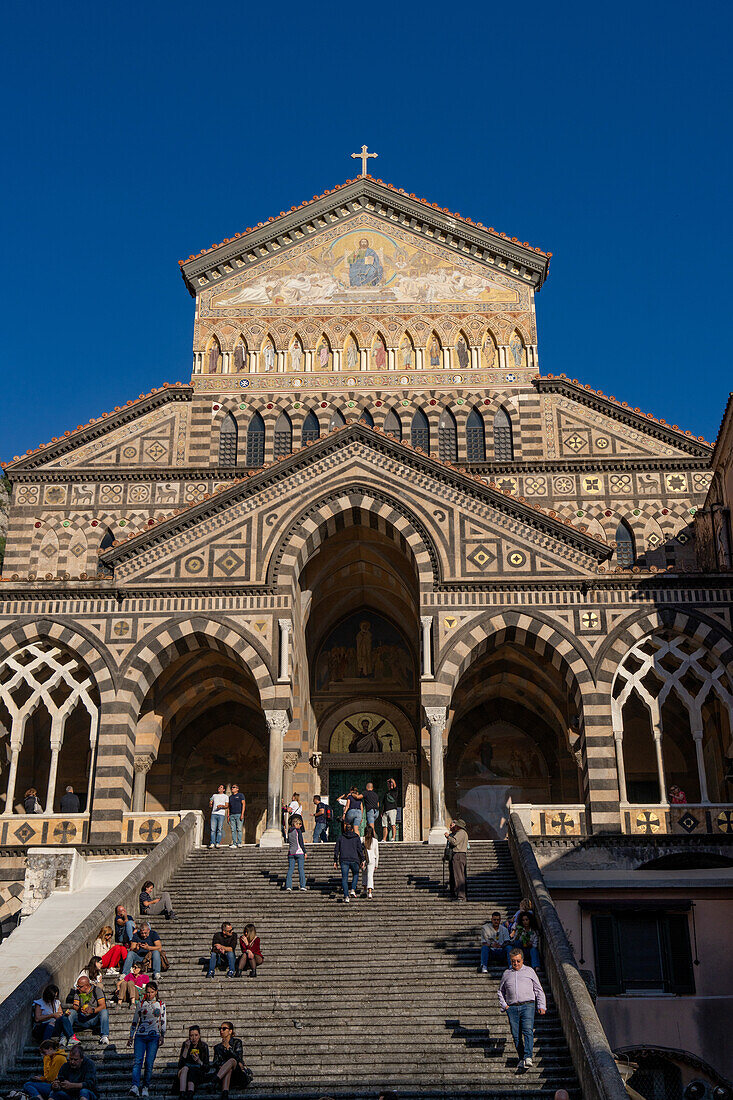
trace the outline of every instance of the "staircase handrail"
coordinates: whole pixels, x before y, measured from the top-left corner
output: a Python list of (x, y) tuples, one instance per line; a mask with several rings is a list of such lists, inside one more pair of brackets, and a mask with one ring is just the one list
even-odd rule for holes
[(508, 835), (509, 847), (523, 895), (531, 899), (544, 941), (544, 965), (577, 1075), (580, 1081), (583, 1100), (628, 1100), (628, 1096), (604, 1030), (587, 987), (578, 968), (575, 956), (545, 882), (533, 849), (519, 815), (513, 812), (510, 816)]
[(137, 914), (141, 884), (149, 878), (162, 887), (196, 845), (199, 828), (198, 813), (190, 813), (113, 889), (45, 959), (36, 966), (31, 972), (0, 1005), (0, 1072), (5, 1072), (17, 1059), (31, 1037), (31, 1007), (34, 1000), (41, 997), (46, 986), (51, 983), (59, 986), (61, 998), (73, 986), (80, 971), (89, 961), (92, 947), (102, 925), (110, 924), (117, 904), (125, 905), (129, 913)]

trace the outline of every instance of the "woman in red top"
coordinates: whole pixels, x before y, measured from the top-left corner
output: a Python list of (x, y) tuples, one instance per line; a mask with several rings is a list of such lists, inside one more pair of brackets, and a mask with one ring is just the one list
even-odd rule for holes
[(250, 969), (250, 977), (255, 978), (257, 974), (257, 966), (263, 963), (264, 959), (261, 953), (260, 940), (257, 935), (255, 926), (250, 923), (245, 926), (244, 932), (239, 941), (242, 954), (238, 962), (237, 974), (242, 975), (246, 969)]

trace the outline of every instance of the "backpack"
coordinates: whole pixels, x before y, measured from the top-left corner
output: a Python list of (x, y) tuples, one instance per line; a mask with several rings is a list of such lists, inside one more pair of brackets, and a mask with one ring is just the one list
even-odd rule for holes
[(325, 808), (325, 821), (330, 823), (333, 819), (333, 811), (331, 805), (322, 803)]

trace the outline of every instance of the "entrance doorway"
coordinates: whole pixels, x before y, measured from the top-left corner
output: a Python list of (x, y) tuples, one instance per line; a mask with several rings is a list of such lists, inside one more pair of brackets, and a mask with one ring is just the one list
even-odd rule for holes
[[(341, 817), (341, 810), (336, 801), (340, 795), (348, 793), (351, 787), (355, 786), (360, 794), (364, 793), (367, 782), (372, 782), (380, 800), (380, 807), (386, 791), (388, 778), (394, 779), (399, 790), (401, 786), (402, 768), (376, 768), (372, 769), (368, 767), (335, 769), (331, 770), (329, 776), (329, 801), (334, 810), (334, 817)], [(398, 817), (398, 839), (403, 840), (403, 829), (400, 810)], [(366, 817), (364, 813), (359, 835), (364, 835)], [(381, 822), (375, 828), (377, 839), (381, 840)], [(335, 820), (332, 827), (337, 836), (339, 825)]]

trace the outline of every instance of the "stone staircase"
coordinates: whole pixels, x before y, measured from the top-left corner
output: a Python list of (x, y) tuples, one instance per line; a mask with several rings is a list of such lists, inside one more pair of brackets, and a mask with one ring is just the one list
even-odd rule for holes
[[(233, 1019), (255, 1078), (247, 1096), (313, 1098), (324, 1096), (376, 1099), (382, 1088), (393, 1087), (401, 1097), (549, 1099), (562, 1086), (579, 1100), (578, 1086), (555, 1006), (548, 995), (548, 1015), (536, 1017), (534, 1069), (519, 1077), (507, 1020), (499, 1011), (496, 993), (501, 968), (493, 967), (489, 977), (476, 973), (481, 924), (494, 908), (510, 915), (518, 905), (518, 885), (506, 843), (472, 842), (468, 858), (469, 902), (450, 902), (442, 890), (442, 850), (407, 843), (381, 845), (374, 900), (359, 899), (346, 905), (340, 900), (340, 875), (333, 869), (331, 844), (310, 848), (306, 868), (308, 892), (283, 893), (287, 857), (283, 852), (253, 848), (193, 851), (168, 885), (178, 913), (178, 921), (154, 920), (172, 966), (160, 983), (168, 1011), (168, 1038), (157, 1058), (152, 1095), (170, 1094), (180, 1044), (190, 1024), (198, 1023), (212, 1050), (222, 1019)], [(266, 960), (255, 979), (204, 978), (212, 935), (227, 918), (239, 934), (248, 921), (256, 925)], [(128, 1093), (132, 1056), (125, 1046), (131, 1015), (128, 1009), (111, 1006), (111, 1045), (103, 1051), (92, 1036), (84, 1047), (99, 1063), (100, 1094), (107, 1100)], [(35, 1047), (28, 1047), (11, 1074), (14, 1087), (38, 1068)], [(211, 1082), (196, 1095), (218, 1095)]]

